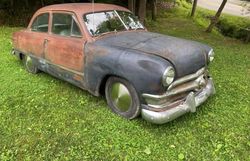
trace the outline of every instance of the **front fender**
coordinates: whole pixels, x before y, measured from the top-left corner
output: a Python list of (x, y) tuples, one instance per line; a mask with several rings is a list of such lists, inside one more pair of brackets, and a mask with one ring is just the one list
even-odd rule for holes
[(105, 77), (110, 75), (117, 76), (123, 78), (127, 80), (134, 86), (140, 96), (143, 93), (159, 94), (164, 92), (164, 88), (161, 81), (163, 73), (165, 70), (171, 63), (164, 59), (160, 57), (143, 53), (138, 52), (138, 51), (119, 48), (115, 48), (99, 46), (94, 44), (87, 44), (85, 50), (85, 87), (92, 93), (96, 95), (100, 95), (99, 90), (103, 80)]

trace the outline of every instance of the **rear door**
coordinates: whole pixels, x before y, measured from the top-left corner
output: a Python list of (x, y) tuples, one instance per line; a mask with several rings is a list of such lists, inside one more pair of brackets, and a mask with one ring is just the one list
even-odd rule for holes
[(49, 13), (45, 12), (47, 13), (41, 13), (36, 16), (33, 20), (29, 29), (24, 31), (24, 32), (18, 41), (19, 43), (19, 49), (24, 50), (20, 52), (23, 52), (29, 54), (38, 58), (44, 58), (45, 40), (47, 38), (49, 30)]
[(80, 26), (74, 14), (69, 12), (53, 12), (52, 17), (51, 34), (47, 37), (46, 42), (45, 54), (45, 58), (49, 65), (48, 72), (52, 74), (60, 77), (69, 81), (73, 83), (78, 82), (83, 83), (84, 59), (84, 45), (86, 41), (81, 31)]

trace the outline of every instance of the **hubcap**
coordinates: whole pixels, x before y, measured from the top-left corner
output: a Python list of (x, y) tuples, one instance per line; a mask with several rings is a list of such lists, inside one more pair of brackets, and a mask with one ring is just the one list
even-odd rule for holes
[(32, 72), (34, 70), (34, 66), (32, 60), (30, 56), (27, 56), (26, 61), (26, 66), (28, 70)]
[(119, 83), (114, 83), (111, 88), (111, 98), (113, 103), (116, 108), (122, 112), (124, 112), (128, 111), (131, 105), (132, 101), (132, 99), (130, 93), (127, 88), (123, 84)]

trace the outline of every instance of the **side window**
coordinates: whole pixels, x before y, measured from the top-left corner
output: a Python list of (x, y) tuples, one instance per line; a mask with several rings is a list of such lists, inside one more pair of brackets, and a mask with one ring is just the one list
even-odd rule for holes
[(75, 36), (81, 36), (81, 32), (77, 24), (73, 18), (72, 21), (72, 35)]
[(32, 31), (39, 32), (48, 32), (48, 27), (49, 17), (49, 13), (45, 13), (43, 14), (42, 14), (36, 17), (32, 24), (31, 29)]
[(52, 33), (59, 35), (66, 36), (75, 36), (80, 37), (81, 35), (80, 29), (79, 28), (77, 24), (70, 14), (59, 13), (55, 13), (53, 14), (52, 27)]

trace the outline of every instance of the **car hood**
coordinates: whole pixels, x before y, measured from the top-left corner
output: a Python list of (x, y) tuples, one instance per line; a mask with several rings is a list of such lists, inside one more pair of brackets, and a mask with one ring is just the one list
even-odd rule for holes
[(165, 59), (171, 62), (176, 70), (177, 76), (179, 77), (196, 72), (200, 68), (204, 67), (207, 62), (207, 53), (212, 49), (208, 46), (194, 41), (187, 40), (165, 35), (154, 33), (142, 31), (136, 31), (134, 32), (130, 32), (118, 33), (114, 35), (104, 37), (96, 41), (97, 44), (104, 46), (110, 46), (114, 47), (119, 48), (134, 50), (141, 52), (145, 54), (151, 54), (156, 55)]

